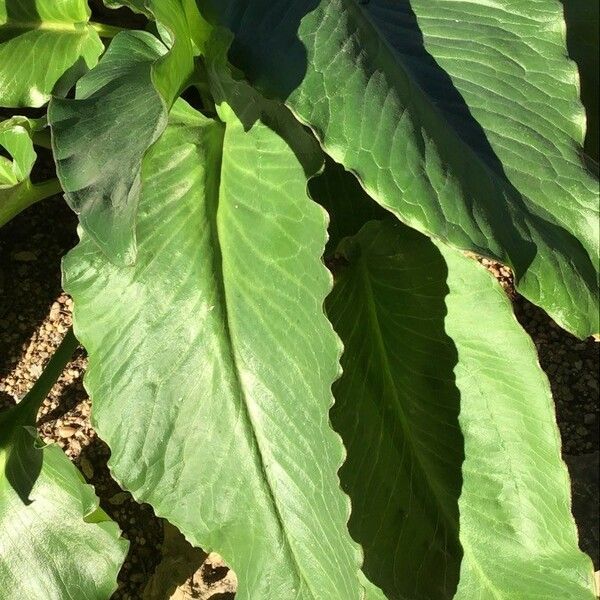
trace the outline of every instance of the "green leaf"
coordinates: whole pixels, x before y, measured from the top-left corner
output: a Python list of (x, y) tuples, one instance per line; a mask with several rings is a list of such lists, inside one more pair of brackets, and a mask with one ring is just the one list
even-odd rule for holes
[(0, 588), (14, 598), (26, 598), (30, 600), (95, 600), (108, 599), (117, 587), (117, 574), (126, 554), (128, 543), (120, 537), (118, 526), (100, 509), (92, 487), (86, 484), (82, 476), (58, 446), (43, 446), (35, 430), (35, 419), (38, 406), (50, 390), (76, 346), (76, 340), (69, 334), (32, 390), (19, 404), (0, 414), (0, 556)]
[(0, 228), (16, 215), (32, 204), (49, 196), (60, 192), (60, 186), (57, 181), (53, 180), (39, 184), (33, 184), (30, 179), (30, 175), (37, 156), (33, 146), (32, 137), (35, 132), (44, 128), (45, 120), (35, 120), (17, 116), (0, 123), (0, 148), (5, 150), (9, 157), (0, 154)]
[(0, 122), (0, 146), (10, 154), (11, 158), (0, 155), (0, 189), (4, 190), (12, 188), (28, 180), (36, 158), (36, 154), (33, 146), (32, 137), (33, 131), (36, 127), (36, 122), (25, 117), (17, 117)]
[(561, 444), (549, 382), (540, 367), (535, 346), (514, 317), (511, 304), (497, 281), (482, 266), (437, 245), (448, 269), (448, 286), (446, 330), (458, 350), (458, 360), (454, 372), (461, 395), (460, 427), (465, 441), (465, 461), (462, 468), (463, 484), (460, 501), (460, 539), (464, 553), (456, 600), (472, 600), (487, 596), (495, 599), (528, 600), (533, 598), (593, 599), (595, 587), (591, 559), (578, 549), (576, 526), (571, 513), (570, 480), (559, 449)]
[(365, 548), (365, 574), (380, 586), (390, 599), (529, 600), (533, 598), (594, 599), (591, 560), (578, 550), (575, 525), (571, 514), (568, 474), (560, 456), (560, 444), (548, 381), (540, 368), (532, 342), (517, 323), (510, 304), (498, 283), (476, 262), (399, 224), (370, 222), (355, 237), (344, 240), (338, 251), (348, 264), (337, 274), (335, 287), (327, 302), (327, 312), (344, 345), (343, 376), (334, 386), (335, 404), (331, 414), (334, 427), (342, 436), (349, 455), (340, 473), (343, 487), (352, 498), (351, 534)]
[(336, 476), (344, 453), (339, 439), (330, 429), (327, 414), (332, 402), (330, 384), (338, 376), (340, 346), (321, 307), (332, 282), (320, 259), (326, 239), (324, 211), (308, 199), (305, 171), (288, 144), (259, 120), (247, 131), (224, 102), (218, 107), (222, 122), (208, 119), (179, 101), (173, 109), (170, 125), (144, 159), (138, 223), (138, 259), (134, 267), (118, 267), (107, 260), (86, 234), (64, 262), (65, 287), (74, 296), (76, 332), (90, 354), (86, 385), (92, 399), (94, 427), (111, 448), (110, 467), (115, 478), (139, 500), (151, 503), (158, 514), (176, 525), (193, 545), (218, 551), (239, 575), (239, 600), (294, 598), (298, 600), (360, 600), (362, 591), (358, 580), (360, 553), (347, 532), (349, 505)]
[(48, 114), (53, 136), (53, 148), (59, 178), (66, 193), (65, 198), (73, 210), (78, 214), (82, 225), (104, 251), (114, 260), (124, 264), (132, 264), (135, 259), (135, 218), (139, 194), (141, 161), (146, 150), (159, 136), (167, 123), (167, 108), (152, 82), (152, 66), (167, 50), (161, 42), (151, 34), (143, 32), (125, 32), (117, 35), (97, 67), (79, 80), (77, 87), (77, 99), (53, 99)]
[(95, 65), (104, 47), (97, 33), (89, 23), (90, 11), (86, 0), (0, 0), (0, 106), (11, 107), (40, 107), (48, 101), (56, 83), (64, 74), (80, 62), (90, 69)]
[[(285, 140), (301, 163), (308, 178), (312, 178), (324, 169), (325, 157), (318, 142), (308, 129), (299, 123), (293, 115), (281, 102), (266, 98), (256, 91), (228, 61), (228, 52), (233, 38), (231, 32), (223, 28), (213, 28), (205, 44), (206, 51), (203, 57), (203, 65), (206, 72), (206, 84), (210, 91), (212, 100), (217, 107), (223, 103), (231, 107), (242, 123), (245, 130), (250, 130), (256, 121), (261, 121)], [(325, 202), (320, 202), (326, 209)], [(313, 178), (308, 183), (312, 184)]]
[(75, 100), (54, 98), (49, 107), (49, 120), (52, 128), (54, 153), (59, 178), (66, 193), (66, 200), (79, 216), (81, 224), (112, 261), (121, 264), (133, 264), (136, 254), (135, 221), (140, 190), (140, 172), (142, 159), (146, 151), (160, 136), (166, 126), (170, 107), (190, 79), (194, 70), (194, 52), (182, 0), (149, 2), (169, 37), (169, 49), (158, 39), (146, 32), (123, 32), (116, 36), (98, 66), (78, 81)]
[(598, 183), (584, 168), (579, 153), (584, 134), (584, 112), (579, 102), (576, 66), (567, 60), (561, 6), (553, 0), (519, 1), (510, 0), (459, 2), (448, 0), (299, 0), (291, 4), (286, 0), (220, 0), (211, 3), (216, 15), (237, 34), (231, 57), (263, 91), (285, 100), (295, 113), (316, 131), (328, 154), (358, 176), (371, 196), (405, 223), (456, 248), (490, 256), (511, 266), (516, 274), (516, 285), (522, 294), (545, 309), (559, 324), (582, 337), (598, 331)]

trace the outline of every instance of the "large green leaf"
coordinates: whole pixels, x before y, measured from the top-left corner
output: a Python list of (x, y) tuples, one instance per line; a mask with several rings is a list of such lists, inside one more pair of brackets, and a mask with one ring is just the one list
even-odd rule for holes
[(0, 586), (3, 598), (35, 600), (107, 600), (117, 586), (117, 574), (126, 554), (127, 542), (119, 537), (119, 528), (100, 508), (94, 492), (59, 447), (53, 445), (44, 447), (35, 430), (35, 419), (38, 406), (50, 390), (76, 346), (76, 341), (70, 332), (32, 391), (16, 406), (0, 414), (0, 557)]
[(496, 281), (477, 263), (399, 224), (370, 222), (354, 237), (343, 241), (338, 252), (346, 261), (337, 276), (326, 310), (344, 344), (343, 376), (334, 386), (333, 425), (343, 438), (349, 455), (341, 471), (342, 485), (352, 498), (351, 534), (365, 548), (365, 572), (393, 600), (441, 600), (448, 598), (471, 600), (594, 599), (591, 560), (578, 550), (575, 525), (571, 515), (568, 474), (560, 456), (559, 438), (548, 381), (539, 366), (532, 342), (517, 323), (510, 303)]
[(67, 203), (79, 214), (81, 225), (112, 260), (121, 264), (132, 264), (135, 260), (135, 219), (140, 190), (140, 172), (142, 159), (146, 151), (160, 136), (166, 125), (170, 107), (194, 72), (194, 54), (187, 17), (181, 0), (163, 0), (147, 3), (153, 7), (168, 40), (169, 49), (159, 40), (147, 32), (123, 32), (116, 36), (98, 66), (78, 81), (75, 99), (53, 99), (48, 110), (53, 136), (53, 148), (59, 177), (65, 191)]
[(64, 262), (64, 285), (75, 301), (75, 329), (91, 356), (85, 383), (92, 399), (94, 426), (111, 448), (110, 468), (117, 480), (139, 500), (151, 503), (157, 512), (177, 526), (192, 544), (221, 553), (239, 576), (239, 600), (271, 599), (320, 600), (358, 600), (362, 595), (358, 578), (360, 555), (346, 531), (350, 504), (341, 492), (336, 472), (344, 455), (339, 438), (331, 431), (327, 415), (332, 399), (330, 387), (339, 371), (340, 346), (321, 308), (331, 280), (320, 260), (326, 238), (324, 211), (308, 199), (305, 171), (289, 146), (262, 122), (255, 122), (247, 132), (224, 102), (219, 108), (223, 122), (207, 119), (180, 101), (174, 107), (169, 127), (144, 159), (138, 225), (138, 260), (133, 267), (112, 265), (86, 234)]
[(55, 85), (63, 74), (80, 62), (90, 69), (95, 65), (104, 47), (93, 26), (89, 24), (90, 11), (86, 0), (0, 0), (0, 106), (11, 107), (29, 106), (38, 107), (48, 102)]
[(0, 153), (0, 227), (30, 205), (50, 195), (59, 193), (61, 188), (56, 180), (35, 184), (31, 182), (30, 175), (37, 157), (33, 144), (32, 137), (35, 132), (44, 126), (43, 122), (22, 117), (14, 117), (0, 123), (0, 151), (4, 150), (8, 157)]
[(216, 0), (211, 3), (219, 19), (237, 34), (231, 57), (262, 90), (285, 100), (298, 116), (316, 131), (329, 155), (357, 174), (372, 197), (409, 225), (455, 247), (495, 258), (514, 268), (518, 289), (565, 327), (583, 337), (598, 330), (598, 184), (583, 166), (578, 152), (584, 138), (584, 112), (579, 102), (576, 66), (567, 60), (561, 5), (554, 0), (508, 0), (460, 2), (453, 0), (257, 0)]

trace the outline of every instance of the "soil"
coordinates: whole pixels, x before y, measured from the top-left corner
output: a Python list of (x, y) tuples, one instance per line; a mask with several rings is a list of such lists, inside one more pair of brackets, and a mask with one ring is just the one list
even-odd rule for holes
[[(113, 598), (117, 600), (149, 599), (154, 600), (225, 599), (234, 597), (235, 576), (217, 555), (193, 549), (176, 531), (154, 515), (150, 506), (138, 504), (112, 480), (107, 468), (108, 449), (97, 437), (90, 424), (90, 404), (81, 382), (86, 365), (86, 354), (79, 349), (40, 410), (38, 426), (44, 441), (58, 443), (94, 486), (105, 511), (118, 522), (130, 544), (130, 550), (119, 577), (119, 587)], [(30, 388), (70, 325), (72, 301), (60, 288), (60, 260), (76, 242), (76, 219), (60, 198), (53, 198), (32, 207), (0, 230), (0, 409), (10, 406)], [(517, 316), (534, 340), (539, 352), (541, 365), (549, 376), (554, 394), (565, 459), (570, 469), (573, 484), (574, 512), (579, 527), (581, 547), (591, 555), (598, 570), (598, 474), (599, 424), (598, 382), (600, 345), (591, 340), (581, 342), (560, 329), (540, 310), (514, 293), (510, 271), (494, 263), (481, 261), (496, 275), (514, 301)]]

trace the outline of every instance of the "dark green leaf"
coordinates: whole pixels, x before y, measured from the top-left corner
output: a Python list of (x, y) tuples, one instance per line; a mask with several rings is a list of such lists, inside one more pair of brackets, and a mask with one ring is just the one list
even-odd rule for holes
[(599, 157), (599, 115), (600, 111), (599, 90), (600, 86), (599, 69), (600, 15), (600, 3), (589, 0), (562, 0), (564, 6), (567, 25), (567, 42), (570, 56), (576, 61), (579, 68), (581, 83), (581, 96), (586, 109), (587, 119), (587, 129), (585, 141), (585, 151), (597, 162)]
[(107, 255), (118, 264), (133, 264), (136, 255), (135, 220), (140, 190), (140, 171), (142, 159), (146, 151), (160, 136), (166, 125), (170, 107), (189, 80), (194, 70), (194, 54), (186, 14), (182, 5), (185, 0), (163, 0), (149, 3), (169, 38), (169, 49), (151, 34), (143, 32), (124, 32), (116, 36), (98, 66), (82, 78), (77, 85), (76, 99), (53, 99), (49, 109), (49, 118), (53, 135), (53, 147), (59, 177), (65, 191), (67, 203), (79, 214), (82, 225)]

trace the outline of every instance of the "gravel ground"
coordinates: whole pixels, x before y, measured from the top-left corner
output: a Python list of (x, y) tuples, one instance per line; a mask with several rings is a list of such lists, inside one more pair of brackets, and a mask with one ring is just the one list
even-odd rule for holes
[[(113, 598), (117, 600), (149, 599), (154, 600), (225, 599), (234, 597), (235, 577), (216, 554), (207, 555), (190, 547), (176, 531), (154, 515), (150, 506), (138, 504), (111, 479), (106, 464), (108, 449), (96, 436), (89, 422), (90, 404), (81, 383), (86, 363), (85, 353), (79, 350), (39, 412), (39, 429), (45, 441), (58, 443), (81, 470), (88, 481), (94, 485), (102, 506), (119, 524), (130, 543), (130, 551), (119, 577), (119, 588)], [(51, 199), (38, 204), (0, 230), (0, 409), (12, 404), (30, 388), (71, 323), (71, 300), (60, 288), (60, 259), (76, 242), (76, 219), (60, 199)], [(552, 384), (565, 457), (573, 479), (574, 509), (580, 530), (582, 548), (591, 555), (598, 570), (598, 484), (599, 410), (598, 399), (599, 345), (591, 341), (581, 342), (555, 326), (542, 312), (515, 294), (509, 270), (488, 261), (482, 261), (499, 279), (513, 299), (518, 318), (533, 338), (540, 354), (540, 361)]]

